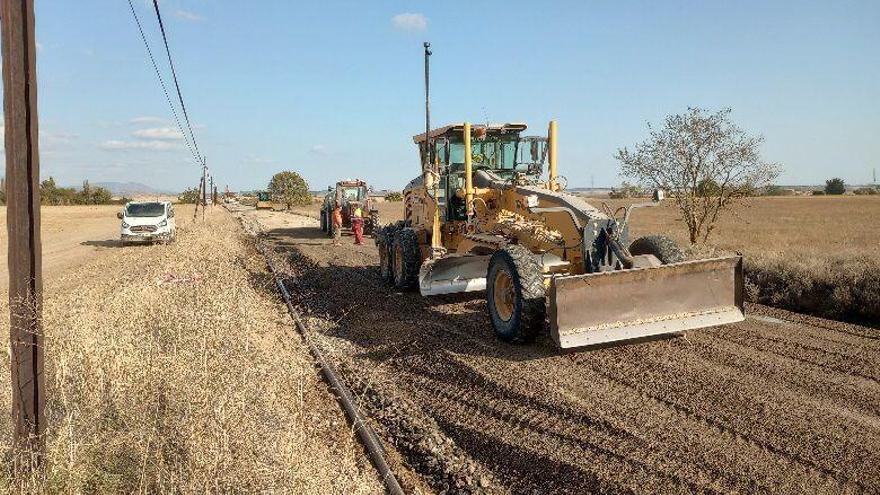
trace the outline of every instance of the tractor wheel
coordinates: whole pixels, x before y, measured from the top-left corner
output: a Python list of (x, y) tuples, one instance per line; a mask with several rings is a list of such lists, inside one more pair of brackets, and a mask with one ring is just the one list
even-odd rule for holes
[(524, 343), (531, 342), (543, 327), (545, 319), (545, 299), (546, 293), (542, 273), (542, 265), (538, 257), (522, 246), (512, 245), (494, 253), (490, 261), (487, 278), (487, 302), (490, 318), (497, 337), (504, 341), (514, 343)]
[(637, 239), (630, 245), (629, 250), (632, 255), (654, 255), (663, 264), (677, 263), (685, 260), (684, 254), (673, 240), (665, 236), (659, 235), (652, 235), (643, 237)]
[(326, 232), (327, 230), (327, 219), (326, 212), (322, 209), (320, 212), (320, 228), (322, 232)]
[(393, 266), (393, 257), (392, 242), (395, 229), (389, 225), (378, 230), (375, 239), (376, 246), (379, 253), (379, 262), (380, 276), (384, 284), (390, 285), (394, 283)]
[(380, 228), (380, 220), (379, 215), (377, 211), (374, 211), (370, 213), (368, 226), (367, 231), (367, 235), (375, 235), (379, 232)]
[(396, 231), (393, 237), (393, 246), (391, 259), (394, 282), (395, 287), (401, 290), (407, 290), (416, 286), (421, 262), (421, 256), (418, 241), (418, 236), (415, 230), (411, 228), (404, 228)]

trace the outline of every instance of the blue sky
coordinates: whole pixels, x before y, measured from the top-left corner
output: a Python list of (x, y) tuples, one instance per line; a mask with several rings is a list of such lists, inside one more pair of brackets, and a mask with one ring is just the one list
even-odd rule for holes
[[(558, 119), (560, 131), (560, 170), (573, 186), (606, 186), (620, 183), (614, 151), (646, 137), (645, 123), (693, 106), (733, 108), (733, 119), (748, 131), (765, 135), (764, 156), (785, 166), (780, 183), (809, 185), (837, 175), (852, 183), (867, 183), (880, 164), (880, 2), (527, 2), (505, 1), (461, 2), (335, 2), (163, 0), (162, 5), (182, 87), (200, 147), (220, 184), (236, 189), (262, 188), (274, 172), (287, 168), (301, 172), (316, 190), (341, 177), (362, 176), (381, 188), (400, 188), (419, 172), (418, 158), (410, 137), (423, 127), (422, 40), (432, 41), (432, 117), (435, 124), (454, 121), (527, 121), (538, 135), (546, 132), (547, 120)], [(53, 175), (61, 184), (78, 184), (82, 179), (141, 182), (173, 191), (196, 183), (199, 171), (174, 130), (171, 115), (124, 0), (38, 0), (36, 16), (43, 176)], [(144, 0), (135, 3), (156, 55), (162, 55), (157, 23)], [(160, 58), (167, 81), (171, 75)]]

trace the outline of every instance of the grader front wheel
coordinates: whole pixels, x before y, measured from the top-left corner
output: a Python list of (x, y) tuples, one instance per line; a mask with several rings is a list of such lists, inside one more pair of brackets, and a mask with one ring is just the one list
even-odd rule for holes
[(497, 337), (505, 342), (520, 343), (531, 342), (543, 327), (545, 319), (545, 291), (540, 260), (525, 247), (514, 245), (495, 252), (490, 261), (487, 278), (487, 302), (490, 318)]

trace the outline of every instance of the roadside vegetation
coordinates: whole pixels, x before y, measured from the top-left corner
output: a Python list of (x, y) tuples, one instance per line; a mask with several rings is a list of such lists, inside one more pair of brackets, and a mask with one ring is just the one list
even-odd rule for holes
[[(110, 191), (102, 187), (91, 186), (88, 180), (84, 181), (82, 188), (78, 189), (70, 187), (59, 187), (52, 176), (44, 180), (40, 183), (40, 194), (41, 204), (46, 205), (97, 205), (123, 203), (127, 202), (128, 198), (121, 198), (121, 200), (114, 200)], [(0, 203), (6, 204), (5, 182), (0, 188)]]
[[(264, 262), (243, 237), (240, 227), (225, 211), (215, 208), (208, 210), (207, 221), (182, 226), (176, 244), (115, 249), (53, 281), (45, 297), (47, 420), (45, 478), (30, 480), (27, 486), (14, 485), (7, 470), (0, 471), (0, 491), (31, 493), (378, 493), (382, 489), (332, 397), (326, 390), (299, 338), (290, 331), (290, 322), (274, 294)], [(0, 448), (9, 452), (12, 428), (10, 414), (0, 415)], [(0, 409), (11, 410), (10, 389), (0, 388)], [(10, 369), (9, 356), (5, 354), (3, 367)], [(8, 320), (8, 308), (0, 313)]]
[[(754, 196), (794, 196), (796, 192), (773, 184), (780, 171), (780, 165), (762, 160), (758, 149), (764, 138), (748, 135), (731, 121), (729, 108), (713, 113), (694, 107), (684, 114), (668, 116), (661, 126), (649, 126), (649, 138), (632, 149), (624, 148), (618, 151), (617, 158), (622, 164), (622, 175), (634, 178), (641, 187), (626, 183), (612, 194), (613, 198), (642, 197), (649, 186), (666, 190), (678, 212), (676, 224), (658, 225), (655, 231), (666, 231), (683, 242), (694, 258), (734, 251), (745, 254), (746, 295), (751, 301), (832, 318), (880, 322), (880, 262), (869, 251), (876, 251), (878, 239), (854, 245), (846, 252), (831, 247), (835, 240), (843, 240), (845, 246), (853, 241), (846, 236), (858, 237), (857, 231), (869, 229), (868, 223), (852, 219), (852, 212), (860, 210), (860, 218), (869, 219), (875, 216), (852, 205), (835, 215), (827, 209), (828, 203), (817, 204), (815, 211), (800, 210), (784, 216), (780, 208), (772, 209), (759, 218), (746, 207)], [(847, 192), (844, 179), (833, 178), (826, 181), (824, 189), (813, 191), (812, 195), (841, 196)], [(731, 227), (774, 225), (769, 232)], [(793, 225), (797, 228), (788, 238), (777, 234)], [(861, 196), (872, 195), (873, 188), (862, 188), (856, 193)], [(805, 216), (821, 216), (810, 223)], [(766, 239), (773, 239), (776, 244), (767, 245)], [(641, 211), (635, 217), (651, 214)], [(813, 248), (804, 256), (805, 248)]]

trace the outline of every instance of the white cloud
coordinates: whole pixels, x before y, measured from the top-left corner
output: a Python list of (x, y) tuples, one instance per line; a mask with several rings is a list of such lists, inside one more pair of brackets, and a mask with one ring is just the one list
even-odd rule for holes
[(141, 116), (130, 119), (128, 123), (135, 124), (164, 124), (168, 121), (165, 119), (160, 117), (150, 116)]
[(142, 139), (153, 140), (181, 140), (184, 136), (178, 129), (170, 127), (159, 127), (157, 128), (149, 128), (136, 130), (132, 132), (132, 136)]
[(157, 151), (167, 151), (179, 149), (179, 146), (175, 143), (164, 141), (155, 140), (151, 141), (133, 141), (109, 140), (100, 144), (100, 148), (107, 151), (125, 151), (134, 150)]
[(402, 13), (395, 15), (392, 19), (392, 24), (394, 28), (403, 31), (425, 31), (427, 28), (428, 19), (421, 13)]
[(317, 144), (312, 146), (309, 150), (309, 152), (314, 154), (321, 155), (327, 155), (328, 153), (327, 147), (321, 144)]
[(44, 47), (44, 45), (38, 41), (35, 42), (38, 53), (39, 52), (42, 52)]
[(198, 22), (204, 20), (204, 17), (198, 14), (189, 11), (178, 9), (174, 13), (177, 18), (185, 20), (194, 22)]

